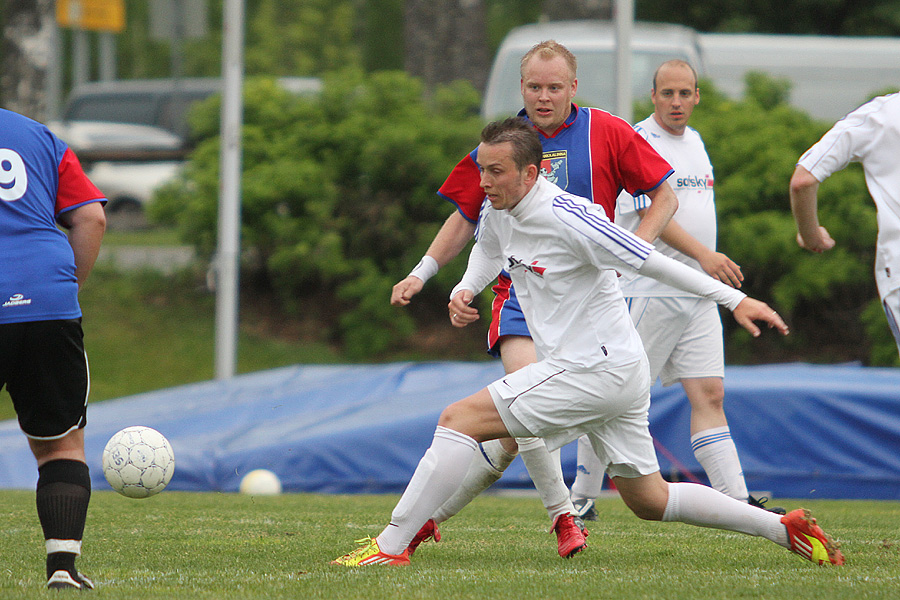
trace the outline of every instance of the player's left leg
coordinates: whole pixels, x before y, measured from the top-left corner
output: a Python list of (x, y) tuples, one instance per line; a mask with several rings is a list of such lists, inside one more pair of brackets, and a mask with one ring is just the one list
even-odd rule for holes
[(584, 520), (596, 521), (598, 517), (594, 500), (601, 494), (604, 477), (604, 466), (594, 451), (587, 436), (581, 436), (577, 442), (576, 469), (576, 476), (571, 489), (571, 499), (577, 515)]
[(49, 588), (60, 588), (93, 589), (93, 582), (76, 570), (75, 561), (80, 554), (91, 492), (91, 484), (88, 466), (85, 462), (83, 429), (78, 429), (59, 440), (28, 440), (38, 463), (39, 476), (36, 488), (36, 503), (38, 515), (44, 535), (47, 555), (46, 571)]
[(685, 378), (681, 381), (691, 406), (690, 432), (692, 448), (695, 456), (707, 475), (713, 488), (733, 498), (746, 502), (749, 496), (737, 450), (730, 432), (723, 406), (724, 396), (724, 387), (721, 377), (700, 377), (696, 378)]
[(686, 523), (698, 526), (727, 530), (766, 538), (803, 557), (818, 563), (843, 564), (844, 560), (838, 546), (817, 524), (807, 511), (799, 509), (784, 517), (747, 504), (734, 499), (706, 486), (692, 483), (667, 483), (658, 472), (634, 478), (614, 477), (614, 482), (627, 506), (641, 519)]

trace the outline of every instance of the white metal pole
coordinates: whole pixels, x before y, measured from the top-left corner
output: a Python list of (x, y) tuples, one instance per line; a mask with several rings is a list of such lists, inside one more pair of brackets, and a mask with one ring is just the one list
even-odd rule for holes
[(632, 36), (634, 21), (634, 0), (615, 0), (614, 15), (616, 35), (616, 108), (618, 116), (630, 123), (633, 121), (632, 66)]
[(226, 0), (224, 6), (222, 71), (223, 77), (223, 94), (221, 114), (220, 153), (220, 194), (218, 218), (218, 240), (216, 260), (217, 281), (216, 290), (216, 347), (215, 376), (219, 380), (233, 377), (235, 373), (237, 352), (240, 231), (241, 141), (244, 27), (244, 0)]
[(90, 65), (91, 61), (90, 46), (87, 31), (76, 27), (73, 30), (73, 44), (74, 48), (73, 67), (73, 81), (74, 85), (86, 83), (90, 77)]
[(117, 47), (115, 34), (109, 31), (99, 33), (99, 39), (100, 49), (99, 53), (100, 67), (100, 81), (111, 81), (116, 79), (117, 75), (117, 57), (116, 59)]
[(50, 20), (49, 29), (50, 37), (49, 42), (50, 48), (48, 57), (47, 76), (47, 120), (56, 120), (61, 118), (62, 88), (63, 77), (61, 57), (62, 53), (61, 32), (54, 12)]

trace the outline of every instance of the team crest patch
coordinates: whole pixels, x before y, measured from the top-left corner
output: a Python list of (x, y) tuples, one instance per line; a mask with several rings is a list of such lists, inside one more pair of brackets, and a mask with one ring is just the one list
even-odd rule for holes
[(547, 180), (561, 188), (566, 189), (568, 181), (567, 172), (567, 150), (552, 151), (544, 152), (541, 164), (541, 173)]

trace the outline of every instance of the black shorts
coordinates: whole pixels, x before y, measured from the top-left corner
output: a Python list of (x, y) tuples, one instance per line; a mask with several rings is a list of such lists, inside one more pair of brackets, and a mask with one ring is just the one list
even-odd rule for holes
[(89, 385), (89, 375), (87, 359), (84, 349), (81, 319), (69, 319), (0, 324), (0, 388), (5, 385), (14, 405), (22, 431), (30, 438), (48, 440), (61, 438), (75, 429), (86, 426), (86, 409)]

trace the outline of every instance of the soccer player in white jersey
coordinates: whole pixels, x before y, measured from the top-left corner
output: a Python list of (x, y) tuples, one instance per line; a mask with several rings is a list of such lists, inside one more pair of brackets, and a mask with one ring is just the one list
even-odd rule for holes
[(845, 116), (800, 158), (790, 182), (791, 207), (798, 229), (797, 242), (801, 247), (813, 252), (820, 253), (833, 248), (835, 243), (825, 227), (819, 225), (817, 210), (817, 197), (819, 184), (851, 162), (858, 162), (862, 164), (868, 189), (876, 205), (878, 217), (878, 231), (875, 266), (875, 279), (889, 325), (900, 350), (900, 329), (897, 324), (900, 317), (900, 161), (900, 94), (894, 93), (875, 98)]
[[(761, 506), (762, 502), (750, 496), (724, 410), (724, 356), (722, 327), (717, 305), (713, 301), (698, 297), (648, 277), (637, 277), (621, 285), (630, 313), (649, 359), (651, 382), (659, 377), (665, 387), (681, 381), (691, 407), (690, 436), (694, 454), (715, 489), (738, 500)], [(701, 136), (687, 124), (700, 98), (696, 72), (686, 61), (672, 60), (662, 64), (654, 75), (651, 97), (655, 112), (634, 127), (676, 171), (669, 180), (678, 198), (678, 210), (653, 246), (661, 253), (739, 289), (743, 278), (740, 267), (724, 254), (716, 251), (717, 230), (713, 170)], [(583, 437), (579, 442), (577, 475), (572, 487), (572, 501), (583, 518), (595, 521), (594, 500), (602, 489), (603, 467)], [(648, 196), (623, 193), (618, 197), (616, 223), (633, 232), (639, 225), (651, 202)], [(772, 507), (771, 511), (785, 514), (783, 509)]]
[(661, 477), (648, 424), (650, 378), (647, 357), (625, 306), (616, 271), (653, 277), (729, 307), (740, 324), (757, 337), (761, 331), (754, 321), (761, 321), (785, 335), (788, 328), (771, 307), (655, 251), (653, 246), (609, 221), (601, 208), (587, 200), (567, 193), (538, 175), (543, 154), (537, 133), (523, 119), (515, 118), (489, 124), (482, 132), (477, 161), (482, 172), (481, 182), (490, 203), (482, 212), (467, 271), (451, 295), (449, 307), (452, 324), (460, 328), (480, 318), (470, 301), (506, 267), (512, 279), (535, 345), (538, 360), (447, 407), (440, 416), (433, 442), (420, 462), (385, 529), (376, 537), (363, 540), (358, 548), (332, 562), (343, 566), (409, 565), (408, 544), (415, 534), (460, 485), (480, 442), (505, 436), (539, 436), (553, 449), (586, 434), (628, 507), (641, 519), (683, 522), (764, 537), (818, 564), (842, 564), (844, 559), (837, 545), (803, 508), (783, 517), (729, 497), (709, 487), (691, 483), (668, 483)]

